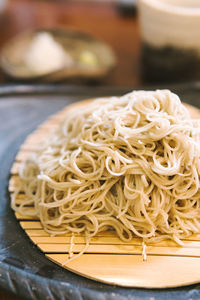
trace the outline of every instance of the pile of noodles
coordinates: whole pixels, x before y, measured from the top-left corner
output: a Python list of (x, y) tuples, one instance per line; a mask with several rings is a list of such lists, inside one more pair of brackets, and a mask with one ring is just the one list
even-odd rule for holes
[(67, 113), (65, 119), (44, 144), (42, 149), (32, 160), (28, 160), (20, 170), (21, 188), (26, 196), (24, 201), (18, 206), (13, 196), (12, 208), (22, 214), (38, 216), (45, 230), (53, 235), (66, 233), (83, 234), (88, 238), (94, 236), (100, 231), (113, 229), (122, 241), (128, 241), (135, 237), (141, 237), (144, 242), (155, 242), (170, 238), (180, 244), (182, 239), (194, 233), (200, 232), (200, 122), (190, 118), (187, 110), (181, 103), (178, 96), (167, 90), (135, 91), (121, 97), (100, 98), (83, 107), (72, 109)]

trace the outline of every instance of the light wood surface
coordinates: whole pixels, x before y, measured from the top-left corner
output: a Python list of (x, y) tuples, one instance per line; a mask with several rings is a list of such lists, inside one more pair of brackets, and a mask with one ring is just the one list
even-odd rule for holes
[[(64, 265), (63, 267), (81, 275), (92, 279), (122, 286), (153, 288), (157, 288), (174, 287), (199, 282), (200, 280), (200, 235), (194, 235), (184, 241), (184, 246), (180, 246), (172, 241), (165, 241), (154, 244), (148, 244), (146, 247), (147, 260), (143, 260), (142, 251), (142, 241), (138, 238), (134, 238), (129, 242), (125, 243), (118, 238), (115, 233), (111, 231), (101, 232), (91, 239), (89, 247), (82, 256)], [(71, 245), (71, 238), (70, 234), (66, 234), (53, 237), (43, 230), (41, 223), (34, 217), (26, 216), (16, 213), (16, 216), (20, 224), (34, 244), (36, 244), (41, 251), (43, 251), (47, 258), (60, 265), (68, 259)], [(19, 171), (20, 163), (29, 157), (39, 149), (41, 141), (49, 135), (56, 126), (63, 118), (67, 111), (72, 108), (80, 109), (83, 105), (87, 105), (89, 100), (68, 106), (59, 113), (51, 117), (26, 139), (25, 143), (22, 146), (11, 169), (11, 177), (9, 187), (11, 195), (19, 185)], [(81, 251), (85, 246), (85, 240), (84, 236), (79, 235), (74, 237), (72, 250), (75, 255)], [(200, 118), (200, 111), (193, 107), (186, 105), (193, 117)], [(25, 195), (22, 193), (17, 196), (17, 204), (24, 200)]]

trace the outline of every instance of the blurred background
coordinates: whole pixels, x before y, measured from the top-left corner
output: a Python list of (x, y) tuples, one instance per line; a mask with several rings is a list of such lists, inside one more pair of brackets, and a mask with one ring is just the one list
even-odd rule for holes
[[(18, 35), (24, 33), (24, 31), (33, 31), (42, 28), (68, 28), (77, 30), (85, 33), (91, 35), (111, 47), (112, 51), (115, 56), (115, 65), (108, 74), (96, 82), (99, 84), (117, 86), (130, 86), (139, 85), (141, 81), (139, 74), (139, 54), (140, 40), (138, 30), (138, 26), (136, 8), (136, 1), (132, 0), (48, 0), (0, 0), (0, 53), (10, 39)], [(1, 67), (0, 76), (0, 83), (18, 83), (22, 80), (18, 78), (11, 78), (6, 74), (4, 65), (4, 73)], [(11, 49), (15, 49), (15, 45), (11, 45)], [(70, 80), (64, 79), (65, 84)], [(84, 81), (84, 83), (91, 84)]]
[(65, 84), (96, 85), (127, 87), (141, 86), (147, 84), (162, 84), (186, 82), (200, 79), (200, 5), (199, 0), (70, 0), (0, 0), (0, 84), (15, 83), (44, 83), (61, 82)]

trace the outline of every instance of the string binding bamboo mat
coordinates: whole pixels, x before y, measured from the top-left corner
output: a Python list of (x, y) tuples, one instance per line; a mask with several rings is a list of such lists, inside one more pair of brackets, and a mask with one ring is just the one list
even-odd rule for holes
[[(130, 287), (158, 288), (175, 287), (200, 282), (200, 235), (194, 235), (184, 241), (184, 247), (178, 246), (174, 241), (165, 241), (154, 244), (148, 244), (146, 247), (147, 260), (143, 261), (141, 240), (138, 238), (134, 238), (129, 242), (126, 243), (122, 241), (111, 231), (107, 231), (98, 234), (90, 240), (90, 244), (87, 250), (83, 255), (64, 266), (64, 268), (86, 277), (107, 283)], [(41, 222), (33, 217), (21, 215), (19, 213), (15, 213), (17, 219), (18, 219), (21, 226), (32, 241), (49, 259), (61, 266), (64, 261), (66, 261), (69, 255), (71, 236), (70, 234), (61, 235), (52, 237), (42, 229)], [(50, 117), (46, 122), (41, 125), (29, 136), (21, 147), (16, 157), (11, 170), (11, 176), (9, 184), (9, 191), (11, 196), (19, 184), (19, 175), (18, 175), (20, 163), (39, 150), (39, 146), (42, 140), (46, 138), (63, 118), (68, 110), (75, 105), (80, 109), (82, 105), (87, 105), (88, 99), (65, 108), (60, 112)], [(74, 237), (73, 246), (73, 253), (78, 253), (85, 247), (85, 237), (80, 235)], [(196, 118), (200, 118), (200, 110), (188, 105), (187, 106), (192, 117)], [(16, 199), (18, 203), (24, 199), (25, 195), (21, 192)]]

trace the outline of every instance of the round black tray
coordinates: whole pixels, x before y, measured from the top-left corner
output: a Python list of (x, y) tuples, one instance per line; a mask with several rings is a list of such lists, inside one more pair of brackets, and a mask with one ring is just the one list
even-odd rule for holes
[[(97, 87), (93, 88), (56, 85), (44, 86), (21, 86), (1, 86), (0, 89), (0, 287), (4, 288), (18, 295), (27, 299), (41, 299), (49, 300), (57, 299), (80, 300), (109, 300), (114, 299), (125, 300), (141, 300), (172, 299), (191, 300), (200, 299), (200, 284), (172, 289), (149, 289), (123, 288), (104, 284), (93, 281), (77, 275), (58, 266), (46, 258), (43, 254), (29, 239), (21, 228), (10, 207), (10, 200), (8, 190), (9, 172), (16, 154), (27, 135), (32, 131), (50, 115), (55, 113), (70, 103), (86, 98), (109, 95), (118, 95), (132, 90), (133, 88), (126, 89), (116, 88), (103, 88)], [(170, 87), (174, 91), (179, 94), (182, 100), (195, 106), (200, 107), (200, 83), (192, 83), (188, 84)], [(176, 272), (176, 266), (171, 272)]]

